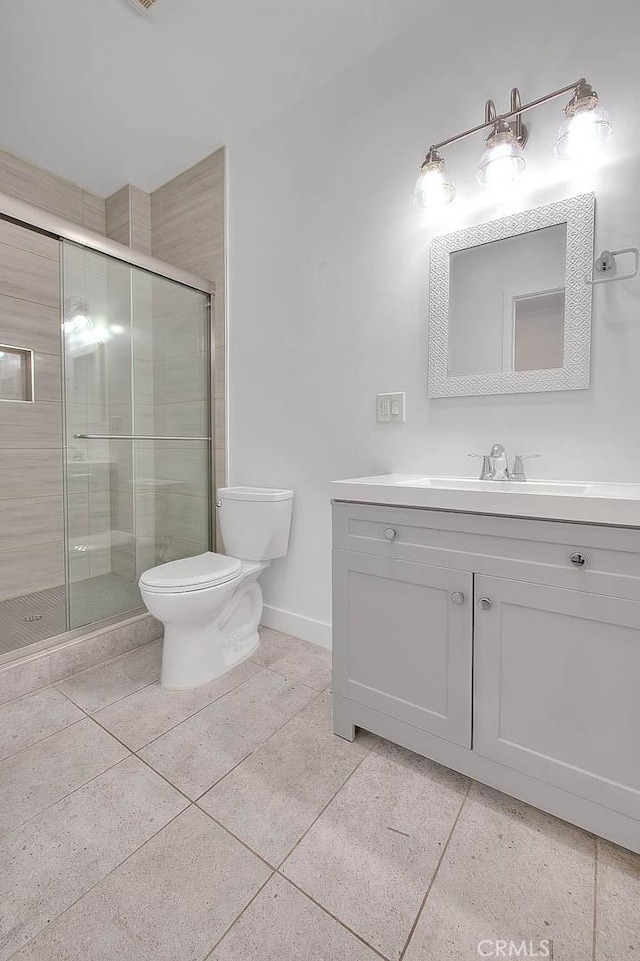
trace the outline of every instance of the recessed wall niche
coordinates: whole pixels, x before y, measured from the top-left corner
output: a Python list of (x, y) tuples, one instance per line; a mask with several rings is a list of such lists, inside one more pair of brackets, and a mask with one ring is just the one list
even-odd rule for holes
[(33, 351), (26, 348), (0, 344), (0, 401), (21, 402), (34, 402), (34, 378)]

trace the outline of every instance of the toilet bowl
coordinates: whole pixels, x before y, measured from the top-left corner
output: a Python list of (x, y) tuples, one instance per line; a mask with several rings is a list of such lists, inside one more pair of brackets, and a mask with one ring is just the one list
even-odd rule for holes
[(271, 560), (285, 555), (288, 547), (293, 491), (238, 487), (221, 489), (217, 493), (218, 520), (229, 556), (210, 552), (160, 565), (143, 573), (139, 582), (142, 598), (149, 612), (165, 625), (162, 660), (161, 683), (164, 688), (178, 689), (197, 686), (220, 676), (252, 654), (259, 644), (258, 628), (263, 610), (262, 592), (257, 579)]

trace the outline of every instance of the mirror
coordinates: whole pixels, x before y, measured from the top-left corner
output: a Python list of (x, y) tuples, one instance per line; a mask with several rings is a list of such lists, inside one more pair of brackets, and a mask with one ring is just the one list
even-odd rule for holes
[(591, 286), (588, 282), (593, 258), (594, 194), (588, 194), (434, 239), (431, 247), (430, 362), (429, 395), (433, 397), (586, 388), (589, 384), (591, 309)]

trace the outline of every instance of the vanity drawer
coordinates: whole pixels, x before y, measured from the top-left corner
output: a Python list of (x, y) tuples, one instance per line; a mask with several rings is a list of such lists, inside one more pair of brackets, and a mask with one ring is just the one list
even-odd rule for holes
[[(628, 528), (614, 528), (552, 521), (341, 502), (333, 502), (333, 549), (382, 556), (422, 564), (553, 585), (566, 588), (640, 600), (640, 531)], [(574, 555), (583, 555), (584, 564), (575, 563), (581, 559)]]

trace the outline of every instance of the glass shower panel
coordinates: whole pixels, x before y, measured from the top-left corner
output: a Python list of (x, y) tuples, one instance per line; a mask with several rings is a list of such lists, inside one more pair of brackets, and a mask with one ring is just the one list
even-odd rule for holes
[(137, 545), (137, 563), (138, 575), (151, 566), (208, 550), (210, 546), (210, 445), (207, 439), (210, 435), (209, 400), (210, 375), (208, 298), (202, 293), (155, 275), (147, 275), (140, 278), (144, 285), (133, 288), (135, 325), (134, 346), (135, 395), (135, 423), (144, 425), (144, 432), (164, 440), (135, 442)]
[(210, 545), (210, 491), (208, 299), (204, 294), (100, 254), (64, 242), (63, 271), (65, 318), (67, 559), (69, 625), (71, 629), (143, 607), (136, 582), (145, 569), (168, 560), (207, 550)]

